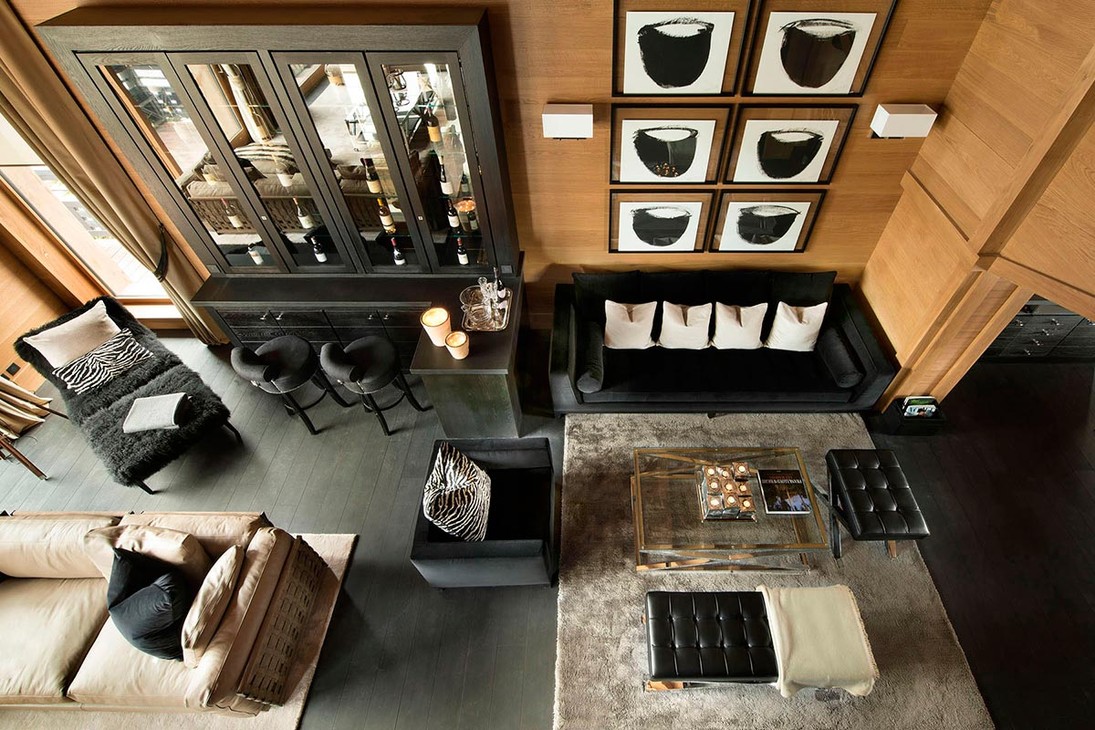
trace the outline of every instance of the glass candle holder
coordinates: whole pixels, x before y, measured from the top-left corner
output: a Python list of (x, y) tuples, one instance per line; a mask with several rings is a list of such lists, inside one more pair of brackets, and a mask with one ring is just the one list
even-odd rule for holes
[(451, 330), (450, 318), (448, 312), (443, 308), (435, 307), (425, 311), (420, 318), (420, 322), (428, 335), (433, 345), (437, 347), (441, 347), (445, 346), (446, 337), (450, 334)]
[(444, 342), (446, 347), (453, 358), (459, 360), (465, 359), (469, 353), (469, 339), (467, 333), (460, 331), (454, 331), (447, 335)]

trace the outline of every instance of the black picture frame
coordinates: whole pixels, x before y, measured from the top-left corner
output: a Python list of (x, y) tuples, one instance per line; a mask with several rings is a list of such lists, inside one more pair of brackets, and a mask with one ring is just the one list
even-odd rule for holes
[[(710, 253), (744, 255), (759, 255), (798, 254), (805, 251), (824, 202), (826, 191), (822, 189), (792, 190), (757, 189), (727, 189), (720, 192), (718, 205), (714, 212), (706, 250)], [(775, 244), (778, 240), (765, 244), (755, 243), (749, 248), (721, 248), (721, 237), (725, 228), (728, 208), (731, 203), (751, 203), (766, 207), (779, 207), (802, 202), (809, 202), (810, 206), (799, 230), (793, 248), (766, 249), (762, 246)], [(769, 233), (778, 233), (778, 227), (773, 228), (771, 224), (765, 224)]]
[[(704, 253), (710, 232), (709, 227), (712, 216), (715, 194), (713, 190), (687, 189), (664, 189), (612, 190), (609, 193), (609, 224), (608, 251), (612, 254), (625, 254), (654, 255)], [(641, 248), (630, 248), (620, 249), (621, 229), (621, 217), (620, 206), (624, 203), (634, 205), (649, 204), (648, 208), (674, 206), (674, 204), (692, 204), (699, 203), (701, 207), (695, 216), (697, 227), (694, 241), (690, 249), (674, 248), (672, 244), (667, 245), (650, 243)], [(681, 234), (688, 232), (686, 227)]]
[[(630, 185), (691, 185), (714, 184), (719, 182), (724, 163), (723, 157), (727, 138), (733, 130), (734, 110), (733, 105), (683, 105), (613, 104), (611, 111), (611, 147), (609, 181), (614, 184), (619, 183)], [(714, 121), (715, 125), (708, 154), (708, 164), (703, 180), (685, 180), (675, 184), (671, 177), (656, 179), (624, 179), (621, 175), (625, 156), (623, 126), (625, 122), (643, 119), (687, 122)]]
[[(808, 185), (826, 185), (831, 183), (838, 163), (847, 142), (859, 108), (857, 104), (799, 104), (775, 106), (760, 104), (744, 104), (737, 107), (732, 128), (729, 133), (723, 155), (725, 167), (720, 176), (721, 183), (726, 185), (767, 186), (779, 185), (793, 187)], [(758, 179), (740, 180), (734, 179), (741, 156), (743, 139), (750, 121), (805, 121), (838, 121), (838, 126), (823, 163), (818, 180), (812, 181), (773, 178), (769, 180)]]

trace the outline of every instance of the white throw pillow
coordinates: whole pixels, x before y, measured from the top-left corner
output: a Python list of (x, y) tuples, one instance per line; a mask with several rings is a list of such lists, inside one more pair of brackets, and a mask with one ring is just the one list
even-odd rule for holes
[(653, 322), (658, 303), (654, 302), (639, 304), (624, 304), (606, 300), (605, 305), (606, 324), (604, 341), (605, 347), (613, 349), (646, 349), (655, 346), (652, 336)]
[(764, 345), (771, 349), (794, 351), (812, 351), (818, 338), (827, 306), (827, 302), (807, 307), (794, 307), (779, 301), (771, 330)]
[(761, 334), (764, 318), (768, 306), (767, 302), (747, 307), (715, 303), (715, 331), (711, 344), (718, 349), (757, 349), (762, 347)]
[(103, 344), (120, 331), (118, 325), (109, 317), (103, 301), (99, 301), (85, 312), (65, 322), (23, 339), (28, 344), (36, 350), (55, 368), (65, 365)]
[(710, 303), (702, 305), (689, 306), (663, 302), (663, 320), (658, 345), (670, 349), (689, 349), (694, 350), (707, 348), (710, 344), (709, 339), (709, 330), (712, 307)]

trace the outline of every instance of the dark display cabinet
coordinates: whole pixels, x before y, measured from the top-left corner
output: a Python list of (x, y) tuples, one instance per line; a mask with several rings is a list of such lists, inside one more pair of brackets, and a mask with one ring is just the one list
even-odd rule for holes
[(309, 8), (306, 26), (283, 9), (84, 9), (75, 10), (38, 27), (39, 33), (163, 207), (214, 275), (400, 276), (482, 274), (497, 265), (504, 274), (514, 273), (519, 260), (487, 42), (484, 12)]
[(1095, 361), (1095, 322), (1060, 306), (1036, 296), (1013, 319), (982, 355), (981, 359), (989, 361)]

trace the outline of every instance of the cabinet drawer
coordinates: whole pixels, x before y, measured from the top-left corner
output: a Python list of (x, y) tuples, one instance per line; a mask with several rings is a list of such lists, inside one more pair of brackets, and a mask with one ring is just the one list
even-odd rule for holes
[(283, 335), (284, 331), (278, 327), (232, 327), (232, 332), (241, 342), (257, 342), (260, 344)]
[(1023, 343), (1019, 342), (1010, 344), (1002, 351), (1001, 355), (1007, 357), (1043, 357), (1053, 348), (1040, 345), (1033, 343)]
[(378, 312), (383, 322), (386, 327), (419, 327), (421, 313), (426, 310), (390, 309), (383, 309)]
[(405, 327), (389, 326), (385, 325), (385, 330), (388, 336), (393, 342), (398, 343), (402, 342), (417, 343), (422, 332), (422, 327)]
[(386, 336), (385, 330), (378, 325), (376, 326), (340, 327), (336, 327), (334, 331), (337, 338), (344, 346), (359, 338), (369, 336)]
[(1078, 342), (1095, 342), (1095, 322), (1088, 320), (1083, 320), (1074, 328), (1069, 332), (1064, 341), (1065, 343)]
[(233, 328), (240, 327), (257, 327), (266, 326), (272, 318), (268, 311), (264, 309), (260, 310), (224, 310), (218, 309), (217, 312), (227, 325)]
[(1045, 331), (1066, 333), (1078, 324), (1082, 318), (1078, 315), (1068, 315), (1058, 314), (1056, 315), (1036, 315), (1025, 318), (1026, 326), (1024, 329), (1028, 332), (1035, 331)]
[(375, 323), (378, 327), (380, 319), (378, 312), (374, 309), (330, 309), (325, 311), (326, 316), (332, 326), (337, 328), (341, 326), (362, 326), (367, 324), (371, 326)]
[(1052, 352), (1052, 357), (1056, 358), (1082, 360), (1095, 360), (1095, 340), (1090, 345), (1084, 346), (1071, 345), (1065, 344), (1057, 346)]
[(317, 327), (285, 327), (283, 332), (287, 335), (293, 335), (304, 339), (310, 342), (319, 341), (332, 341), (337, 339), (333, 329), (328, 326), (319, 326)]
[(276, 310), (271, 310), (273, 319), (284, 327), (328, 326), (328, 322), (322, 310)]

